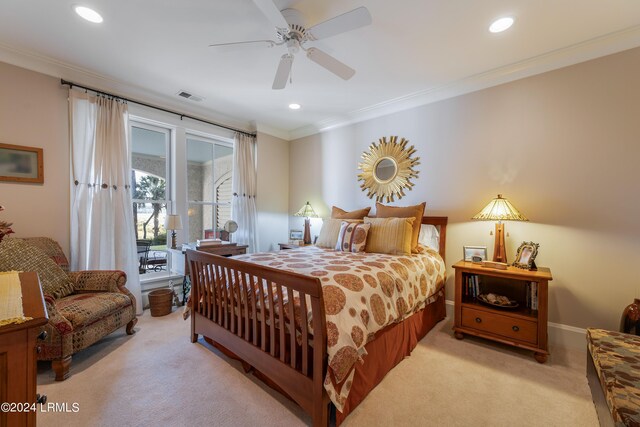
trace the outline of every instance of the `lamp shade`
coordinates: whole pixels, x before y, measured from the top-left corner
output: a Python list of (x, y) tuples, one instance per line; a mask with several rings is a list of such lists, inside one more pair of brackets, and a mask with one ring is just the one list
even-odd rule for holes
[(475, 220), (486, 220), (503, 221), (507, 220), (516, 221), (528, 221), (528, 219), (521, 213), (506, 199), (500, 194), (496, 197), (483, 209), (471, 218)]
[(306, 202), (306, 203), (298, 212), (293, 215), (297, 216), (309, 218), (317, 218), (318, 216), (315, 212), (314, 210), (309, 203), (310, 202)]
[(167, 215), (166, 217), (165, 226), (167, 230), (182, 230), (181, 216), (177, 215)]

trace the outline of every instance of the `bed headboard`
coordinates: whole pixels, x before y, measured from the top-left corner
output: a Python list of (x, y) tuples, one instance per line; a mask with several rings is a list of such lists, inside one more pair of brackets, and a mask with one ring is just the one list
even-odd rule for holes
[(446, 242), (446, 232), (448, 217), (442, 216), (422, 216), (422, 224), (427, 224), (434, 225), (439, 231), (440, 236), (439, 239), (439, 252), (444, 261), (445, 260)]

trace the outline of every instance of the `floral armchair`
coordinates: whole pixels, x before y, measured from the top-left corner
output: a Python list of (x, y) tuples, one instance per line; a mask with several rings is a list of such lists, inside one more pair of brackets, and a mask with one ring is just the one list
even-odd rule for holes
[[(134, 333), (134, 327), (137, 322), (135, 297), (125, 288), (126, 276), (123, 271), (88, 271), (70, 272), (67, 259), (57, 242), (49, 238), (40, 237), (21, 239), (5, 239), (0, 245), (0, 253), (11, 254), (0, 261), (0, 270), (9, 269), (39, 272), (49, 318), (48, 324), (43, 329), (48, 333), (41, 345), (37, 360), (50, 360), (55, 373), (55, 380), (61, 381), (67, 378), (73, 354), (86, 348), (117, 329), (126, 325), (126, 333), (130, 335)], [(6, 265), (12, 261), (15, 265)], [(59, 283), (61, 275), (63, 283)]]

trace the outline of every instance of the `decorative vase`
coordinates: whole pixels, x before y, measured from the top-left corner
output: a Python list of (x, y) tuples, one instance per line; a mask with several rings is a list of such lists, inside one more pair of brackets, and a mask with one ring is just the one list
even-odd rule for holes
[(640, 335), (639, 325), (640, 319), (640, 299), (635, 298), (633, 303), (632, 303), (625, 308), (622, 315), (620, 325), (620, 331), (626, 333), (631, 333), (636, 335)]

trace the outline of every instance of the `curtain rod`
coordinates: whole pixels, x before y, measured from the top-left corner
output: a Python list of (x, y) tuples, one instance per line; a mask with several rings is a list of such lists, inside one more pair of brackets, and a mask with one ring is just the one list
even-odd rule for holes
[(61, 80), (61, 85), (67, 85), (71, 88), (76, 87), (91, 91), (100, 94), (115, 98), (161, 111), (179, 116), (181, 120), (186, 118), (204, 123), (246, 135), (255, 137), (257, 133), (252, 133), (217, 123), (209, 121), (185, 114), (146, 103), (106, 92), (93, 88), (85, 86), (62, 79)]

